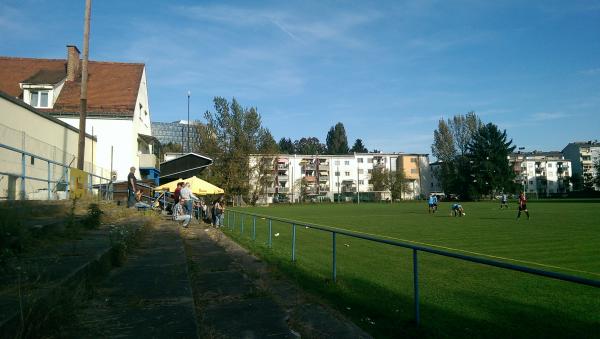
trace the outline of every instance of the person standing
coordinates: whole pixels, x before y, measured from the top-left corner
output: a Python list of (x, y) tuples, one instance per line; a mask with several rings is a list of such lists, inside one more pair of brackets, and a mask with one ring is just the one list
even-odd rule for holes
[(187, 228), (191, 220), (191, 215), (185, 213), (184, 209), (185, 199), (181, 198), (178, 203), (174, 205), (173, 212), (173, 220), (178, 221), (184, 221), (182, 227)]
[(127, 207), (129, 208), (133, 207), (136, 203), (136, 195), (135, 197), (137, 190), (137, 180), (135, 176), (135, 172), (136, 168), (135, 167), (131, 167), (127, 178), (128, 186), (128, 194)]
[(222, 199), (217, 199), (214, 204), (214, 208), (213, 206), (214, 211), (213, 218), (213, 222), (214, 226), (218, 228), (223, 225), (223, 216), (224, 208), (223, 204)]
[(524, 192), (521, 192), (519, 196), (519, 208), (517, 218), (517, 220), (519, 220), (521, 215), (521, 212), (524, 211), (527, 216), (528, 221), (530, 217), (527, 207), (527, 199)]
[(183, 187), (180, 192), (180, 199), (185, 199), (186, 201), (185, 205), (187, 212), (187, 214), (191, 216), (192, 215), (193, 205), (193, 201), (198, 199), (192, 192), (191, 188), (191, 184), (189, 182), (185, 182), (187, 183), (184, 183)]
[(507, 194), (505, 193), (504, 192), (501, 196), (501, 202), (500, 209), (503, 209), (501, 208), (506, 207), (507, 210), (508, 208), (507, 199)]

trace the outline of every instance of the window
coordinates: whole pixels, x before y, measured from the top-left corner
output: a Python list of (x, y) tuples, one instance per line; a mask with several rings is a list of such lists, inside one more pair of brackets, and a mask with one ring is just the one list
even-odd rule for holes
[(368, 169), (368, 174), (371, 174), (372, 173), (372, 169)]
[(359, 174), (363, 174), (364, 172), (364, 170), (363, 169), (359, 169), (358, 172)]
[(350, 172), (348, 171), (346, 171), (345, 174), (345, 176), (350, 176)]
[(533, 185), (533, 181), (529, 181), (529, 184), (532, 185)]
[(359, 185), (364, 185), (364, 180), (360, 180), (358, 181)]
[(340, 172), (337, 172), (336, 170), (335, 175), (336, 176), (340, 176)]
[(373, 159), (372, 158), (368, 158), (367, 162), (369, 163), (373, 163)]
[(552, 167), (552, 163), (548, 163), (548, 168), (551, 168)]
[(357, 162), (359, 163), (363, 163), (363, 158), (357, 158)]
[(417, 173), (417, 169), (413, 169), (415, 168), (411, 169), (411, 174), (416, 174)]
[(417, 163), (417, 158), (411, 158), (410, 161), (412, 163)]
[(335, 184), (336, 187), (339, 187), (340, 185), (339, 181), (338, 183), (337, 181)]
[(336, 166), (339, 166), (340, 165), (340, 161), (338, 160), (336, 160), (335, 163)]
[(30, 94), (30, 105), (34, 107), (40, 107), (44, 108), (49, 107), (48, 102), (49, 91), (31, 91)]
[(346, 160), (345, 162), (344, 160), (344, 165), (350, 165), (350, 161)]

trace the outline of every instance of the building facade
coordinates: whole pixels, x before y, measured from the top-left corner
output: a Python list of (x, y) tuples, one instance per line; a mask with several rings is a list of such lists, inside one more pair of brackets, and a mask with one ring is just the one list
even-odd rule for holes
[(320, 201), (324, 200), (335, 201), (356, 199), (360, 194), (364, 194), (362, 201), (369, 195), (378, 194), (378, 199), (386, 199), (391, 197), (389, 191), (374, 192), (371, 177), (373, 170), (380, 168), (391, 172), (403, 171), (407, 182), (408, 190), (403, 192), (402, 199), (417, 199), (427, 194), (430, 182), (428, 154), (388, 153), (356, 153), (349, 155), (251, 155), (250, 160), (250, 167), (252, 171), (250, 182), (251, 190), (256, 201), (260, 203), (270, 203), (274, 201), (284, 201), (297, 202), (303, 200)]
[(535, 152), (514, 153), (509, 155), (509, 162), (515, 173), (517, 183), (521, 184), (524, 191), (530, 194), (535, 194), (539, 197), (546, 197), (555, 194), (566, 193), (571, 190), (570, 178), (572, 174), (572, 170), (571, 161), (565, 158), (561, 152)]
[[(32, 107), (22, 101), (0, 91), (0, 158), (0, 200), (28, 199), (39, 200), (66, 198), (64, 184), (62, 190), (59, 186), (68, 180), (66, 168), (76, 166), (79, 130), (70, 125)], [(84, 171), (92, 172), (95, 163), (94, 157), (97, 152), (96, 138), (86, 133), (85, 144), (87, 150), (84, 161)], [(108, 178), (110, 173), (95, 172), (101, 177)], [(33, 155), (24, 156), (16, 150), (23, 151)], [(101, 183), (95, 178), (91, 178), (93, 183)], [(42, 159), (51, 160), (50, 164)], [(28, 178), (21, 180), (24, 174)]]
[[(570, 160), (572, 164), (572, 171), (573, 175), (580, 175), (589, 186), (593, 185), (591, 182), (598, 174), (594, 166), (596, 162), (600, 161), (600, 142), (596, 141), (588, 141), (586, 142), (577, 142), (569, 143), (562, 151), (566, 159)], [(595, 190), (600, 190), (600, 187), (594, 186)]]
[(190, 121), (189, 126), (187, 120), (179, 120), (181, 121), (169, 122), (151, 122), (153, 136), (163, 145), (170, 143), (182, 146), (182, 153), (188, 153), (192, 151), (187, 148), (188, 140), (188, 125), (189, 127), (189, 137), (190, 149), (198, 140), (199, 136), (197, 127), (201, 125), (199, 121)]
[[(88, 84), (86, 132), (97, 137), (96, 165), (106, 169), (112, 169), (115, 180), (125, 180), (131, 166), (136, 167), (138, 177), (156, 176), (158, 163), (154, 154), (155, 142), (152, 137), (145, 65), (140, 63), (129, 63), (88, 61)], [(67, 46), (67, 59), (48, 59), (0, 57), (0, 90), (15, 98), (72, 126), (79, 128), (81, 75), (81, 67), (80, 52), (76, 46)]]

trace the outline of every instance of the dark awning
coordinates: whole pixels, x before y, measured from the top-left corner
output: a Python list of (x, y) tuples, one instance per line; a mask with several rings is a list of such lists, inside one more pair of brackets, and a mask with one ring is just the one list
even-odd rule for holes
[(175, 159), (164, 162), (160, 164), (160, 182), (162, 183), (181, 178), (183, 179), (197, 175), (205, 168), (209, 166), (213, 163), (212, 159), (205, 156), (194, 153), (187, 153)]

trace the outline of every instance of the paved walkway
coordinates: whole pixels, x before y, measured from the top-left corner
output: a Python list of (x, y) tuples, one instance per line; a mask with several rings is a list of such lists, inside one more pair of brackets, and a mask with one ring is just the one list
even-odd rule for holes
[(185, 229), (170, 221), (164, 221), (160, 226), (147, 230), (141, 243), (129, 256), (123, 267), (114, 269), (94, 290), (94, 297), (84, 302), (72, 324), (62, 335), (67, 337), (88, 338), (112, 337), (129, 338), (295, 338), (303, 337), (368, 338), (369, 336), (338, 313), (317, 303), (294, 285), (281, 279), (273, 279), (266, 265), (223, 235), (220, 231), (197, 224)]
[(86, 307), (78, 312), (77, 325), (69, 330), (68, 337), (87, 338), (105, 338), (109, 337), (130, 338), (192, 338), (197, 337), (196, 317), (183, 245), (177, 229), (172, 223), (168, 222), (147, 231), (140, 245), (129, 256), (124, 266), (116, 269), (97, 287), (95, 297), (86, 303)]
[(298, 337), (321, 338), (369, 338), (370, 336), (337, 312), (320, 304), (292, 283), (280, 277), (274, 278), (268, 266), (225, 236), (218, 230), (196, 226), (182, 232), (186, 246), (192, 280), (192, 287), (196, 301), (196, 311), (199, 316), (200, 331), (201, 337), (256, 338), (289, 338)]

